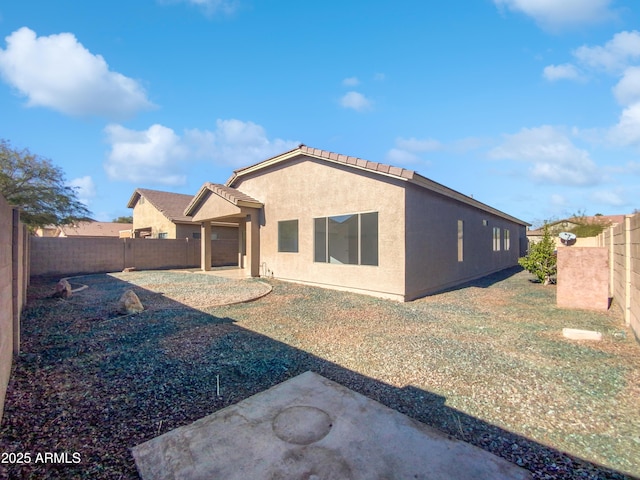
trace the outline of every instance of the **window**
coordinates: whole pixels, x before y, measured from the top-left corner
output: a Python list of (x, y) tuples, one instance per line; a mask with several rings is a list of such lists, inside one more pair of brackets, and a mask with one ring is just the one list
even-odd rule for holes
[(378, 266), (378, 212), (353, 214), (329, 217), (314, 218), (314, 261), (326, 263)]
[(457, 225), (457, 240), (458, 262), (462, 262), (463, 260), (463, 231), (464, 223), (462, 220), (458, 220)]
[(510, 231), (507, 229), (505, 229), (504, 232), (504, 249), (505, 251), (509, 251), (510, 249)]
[(167, 239), (168, 237), (168, 233), (166, 232), (159, 232), (158, 235), (158, 239)]
[(298, 220), (290, 220), (286, 221), (278, 221), (278, 252), (298, 252)]
[(484, 226), (488, 226), (488, 220), (484, 219), (482, 221), (482, 225)]
[(493, 251), (500, 251), (500, 228), (498, 227), (494, 227), (493, 230)]
[(192, 238), (195, 239), (201, 239), (201, 233), (199, 232), (193, 232), (192, 234)]

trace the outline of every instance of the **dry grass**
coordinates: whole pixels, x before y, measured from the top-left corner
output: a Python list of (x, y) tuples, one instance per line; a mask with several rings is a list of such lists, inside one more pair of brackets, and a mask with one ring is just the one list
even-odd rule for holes
[[(53, 281), (33, 284), (29, 309), (24, 314), (23, 352), (16, 363), (7, 396), (0, 446), (2, 451), (79, 451), (82, 455), (82, 465), (0, 467), (0, 474), (30, 478), (137, 478), (129, 448), (160, 433), (201, 417), (310, 369), (417, 419), (526, 467), (538, 478), (629, 478), (640, 473), (637, 451), (640, 444), (640, 346), (625, 327), (616, 307), (605, 313), (556, 309), (554, 288), (532, 284), (527, 273), (494, 276), (468, 286), (406, 304), (274, 281), (273, 292), (258, 301), (223, 307), (204, 307), (225, 288), (230, 295), (240, 295), (238, 283), (232, 287), (216, 277), (139, 271), (132, 277), (96, 276), (80, 279), (92, 287), (66, 301), (49, 299)], [(134, 289), (149, 309), (136, 317), (118, 317), (112, 302), (135, 279)], [(562, 327), (600, 330), (605, 338), (599, 343), (573, 342), (561, 337)], [(221, 397), (215, 395), (216, 375), (221, 380)], [(248, 281), (241, 288), (253, 289), (256, 282)]]

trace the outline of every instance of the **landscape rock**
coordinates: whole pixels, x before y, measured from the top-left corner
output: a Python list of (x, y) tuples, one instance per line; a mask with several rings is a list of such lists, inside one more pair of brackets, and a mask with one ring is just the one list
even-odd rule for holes
[(124, 292), (119, 301), (118, 308), (118, 313), (123, 314), (135, 314), (144, 311), (144, 307), (138, 297), (133, 290), (128, 290)]
[(56, 285), (54, 294), (52, 296), (55, 298), (60, 298), (67, 299), (72, 296), (72, 289), (70, 283), (65, 279), (61, 279)]
[(564, 337), (574, 340), (589, 340), (598, 341), (602, 340), (602, 336), (601, 332), (584, 330), (565, 328), (564, 327), (562, 331)]

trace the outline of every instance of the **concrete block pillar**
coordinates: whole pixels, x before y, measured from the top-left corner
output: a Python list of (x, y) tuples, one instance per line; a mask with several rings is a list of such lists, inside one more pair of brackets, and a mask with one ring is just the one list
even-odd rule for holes
[(246, 249), (245, 251), (246, 228), (246, 222), (244, 219), (240, 219), (238, 224), (239, 228), (238, 233), (238, 267), (242, 269), (245, 267), (245, 257)]
[(201, 223), (201, 270), (206, 271), (210, 271), (212, 262), (211, 259), (211, 222), (207, 221)]

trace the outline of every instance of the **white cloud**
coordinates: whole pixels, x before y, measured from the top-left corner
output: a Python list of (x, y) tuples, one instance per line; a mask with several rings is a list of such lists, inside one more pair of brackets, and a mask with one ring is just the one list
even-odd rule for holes
[(612, 73), (616, 73), (622, 71), (628, 66), (630, 61), (640, 59), (640, 32), (634, 30), (630, 32), (626, 31), (620, 32), (614, 35), (612, 39), (603, 46), (599, 46), (591, 47), (584, 45), (580, 47), (573, 52), (574, 57), (582, 64), (591, 68), (598, 70), (604, 70)]
[(239, 1), (235, 0), (158, 0), (159, 3), (163, 4), (180, 3), (184, 3), (195, 6), (201, 9), (205, 14), (210, 16), (218, 13), (230, 15), (234, 13), (239, 7)]
[(349, 77), (344, 79), (343, 78), (342, 84), (346, 86), (356, 86), (360, 84), (360, 82), (358, 78), (356, 77)]
[(640, 102), (637, 102), (624, 109), (617, 124), (609, 130), (609, 138), (614, 144), (626, 146), (631, 145), (636, 145), (640, 146)]
[(493, 0), (497, 7), (502, 9), (506, 8), (512, 11), (522, 13), (533, 18), (538, 25), (549, 30), (555, 30), (587, 24), (597, 23), (616, 16), (610, 9), (611, 0)]
[(0, 74), (6, 82), (27, 98), (27, 105), (31, 107), (41, 106), (50, 108), (66, 114), (82, 116), (93, 115), (116, 119), (129, 117), (138, 111), (151, 108), (153, 104), (147, 99), (145, 91), (138, 82), (119, 73), (111, 71), (102, 56), (92, 54), (70, 33), (64, 33), (42, 37), (37, 37), (35, 32), (25, 26), (6, 37), (7, 46), (5, 50), (0, 49)]
[(579, 80), (583, 78), (581, 74), (577, 68), (571, 64), (568, 63), (560, 65), (550, 65), (544, 68), (543, 75), (547, 80), (551, 81), (564, 80), (562, 79), (573, 80)]
[(138, 131), (127, 129), (119, 125), (110, 124), (105, 129), (111, 148), (107, 161), (104, 166), (109, 178), (115, 180), (128, 181), (133, 183), (150, 182), (167, 185), (178, 185), (186, 183), (186, 176), (182, 173), (182, 163), (188, 155), (188, 150), (182, 143), (180, 138), (172, 129), (156, 124), (143, 131)]
[(617, 85), (613, 88), (613, 92), (616, 98), (621, 105), (630, 105), (640, 101), (640, 66), (633, 67), (630, 67), (625, 70), (621, 79)]
[(532, 179), (539, 182), (547, 182), (564, 185), (589, 185), (597, 183), (599, 179), (598, 169), (587, 151), (576, 147), (563, 130), (549, 126), (524, 129), (514, 135), (504, 135), (504, 142), (489, 152), (489, 158), (523, 161), (532, 164), (529, 172)]
[(369, 110), (372, 108), (372, 101), (359, 92), (353, 91), (348, 92), (341, 98), (340, 103), (344, 108), (350, 108), (361, 112)]
[(96, 193), (96, 189), (93, 180), (90, 176), (86, 176), (73, 179), (68, 182), (68, 186), (73, 187), (76, 192), (78, 200), (79, 200), (86, 205), (90, 204), (91, 199), (95, 197)]
[(611, 206), (619, 207), (627, 204), (627, 202), (620, 191), (595, 191), (591, 196), (592, 200), (598, 202)]
[(551, 204), (552, 205), (556, 207), (563, 207), (569, 204), (566, 197), (562, 195), (558, 194), (552, 194), (549, 200)]
[(194, 129), (185, 131), (185, 143), (189, 145), (197, 157), (210, 159), (219, 164), (230, 165), (236, 167), (250, 165), (297, 147), (300, 142), (278, 139), (269, 140), (263, 127), (252, 122), (245, 122), (235, 119), (223, 120), (217, 119), (215, 131)]
[(386, 160), (393, 164), (401, 164), (414, 163), (421, 160), (418, 154), (442, 149), (442, 144), (438, 141), (430, 138), (426, 139), (406, 138), (398, 137), (395, 141), (395, 148), (390, 149), (386, 155)]

